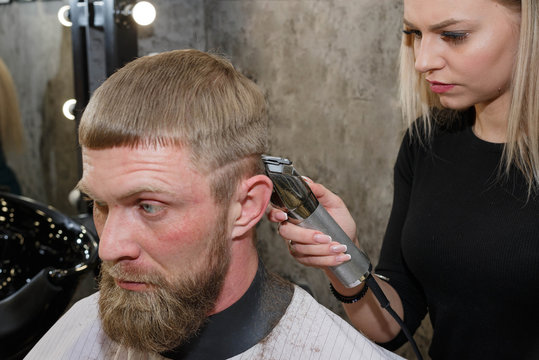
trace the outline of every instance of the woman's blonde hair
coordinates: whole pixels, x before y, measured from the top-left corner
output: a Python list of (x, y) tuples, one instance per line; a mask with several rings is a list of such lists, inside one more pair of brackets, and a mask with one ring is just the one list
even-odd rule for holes
[[(520, 12), (521, 16), (519, 47), (514, 67), (511, 88), (511, 102), (508, 118), (507, 138), (502, 159), (502, 168), (507, 173), (512, 165), (520, 170), (528, 183), (528, 193), (539, 192), (539, 5), (537, 0), (492, 0)], [(403, 117), (410, 127), (412, 132), (421, 139), (421, 134), (427, 134), (427, 141), (431, 131), (433, 120), (433, 110), (442, 108), (437, 95), (430, 91), (426, 83), (414, 68), (415, 59), (413, 47), (413, 39), (408, 36), (403, 36), (400, 52), (400, 94)], [(435, 121), (452, 121), (455, 117), (457, 111), (445, 110), (443, 118)]]
[(507, 143), (505, 147), (504, 157), (507, 172), (513, 163), (524, 174), (529, 186), (529, 192), (539, 190), (539, 5), (537, 0), (521, 0), (521, 26), (519, 48), (513, 76), (511, 105), (508, 118)]
[(0, 145), (5, 152), (18, 151), (22, 149), (23, 141), (23, 132), (19, 107), (16, 91), (12, 77), (7, 67), (1, 58), (0, 60)]

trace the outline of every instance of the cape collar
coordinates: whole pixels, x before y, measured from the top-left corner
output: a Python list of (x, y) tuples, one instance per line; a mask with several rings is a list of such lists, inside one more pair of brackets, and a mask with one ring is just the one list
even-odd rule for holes
[(165, 357), (176, 360), (188, 360), (227, 359), (243, 352), (255, 345), (268, 335), (284, 314), (291, 301), (294, 290), (292, 285), (273, 274), (268, 273), (259, 259), (259, 266), (254, 279), (247, 291), (237, 302), (223, 311), (209, 317), (207, 322), (198, 335), (187, 343), (173, 350), (160, 354)]

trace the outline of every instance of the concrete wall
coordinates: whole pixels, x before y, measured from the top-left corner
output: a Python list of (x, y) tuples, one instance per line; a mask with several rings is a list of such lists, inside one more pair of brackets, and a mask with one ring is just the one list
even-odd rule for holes
[[(392, 169), (402, 132), (402, 125), (396, 99), (397, 58), (400, 35), (402, 3), (394, 0), (273, 1), (247, 0), (224, 1), (155, 0), (158, 16), (152, 28), (141, 30), (139, 36), (139, 55), (181, 48), (194, 48), (218, 51), (228, 56), (236, 66), (261, 86), (267, 94), (271, 115), (271, 154), (285, 156), (291, 159), (302, 173), (322, 183), (343, 197), (357, 222), (361, 245), (376, 263), (392, 200)], [(56, 12), (67, 0), (0, 5), (0, 55), (11, 70), (19, 91), (27, 141), (27, 152), (10, 160), (21, 180), (24, 193), (28, 196), (53, 205), (68, 213), (74, 212), (67, 201), (67, 195), (78, 179), (74, 124), (61, 116), (61, 103), (73, 95), (70, 32), (56, 21)], [(341, 307), (330, 294), (322, 271), (299, 266), (291, 259), (283, 240), (276, 235), (276, 226), (264, 220), (258, 227), (259, 245), (262, 258), (269, 268), (296, 282), (308, 285), (317, 299), (343, 316)], [(428, 327), (417, 336), (422, 344), (428, 342)], [(406, 348), (399, 353), (413, 357)]]

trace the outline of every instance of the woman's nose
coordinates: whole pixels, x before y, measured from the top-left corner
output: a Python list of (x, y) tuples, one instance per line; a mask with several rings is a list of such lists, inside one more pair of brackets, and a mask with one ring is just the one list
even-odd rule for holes
[(414, 44), (415, 60), (415, 69), (421, 73), (425, 73), (440, 69), (444, 67), (445, 63), (439, 44), (437, 43), (437, 39), (424, 37), (423, 38), (413, 40), (417, 43)]

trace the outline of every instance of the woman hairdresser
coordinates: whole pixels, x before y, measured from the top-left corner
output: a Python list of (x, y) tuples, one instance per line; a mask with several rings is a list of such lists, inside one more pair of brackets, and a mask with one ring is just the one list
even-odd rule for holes
[[(376, 271), (376, 279), (397, 312), (411, 330), (415, 331), (428, 311), (434, 330), (429, 354), (434, 359), (539, 359), (539, 3), (535, 0), (404, 0), (403, 35), (401, 50), (401, 97), (403, 113), (409, 125), (398, 155), (394, 170), (394, 200)], [(382, 309), (369, 289), (363, 284), (351, 289), (340, 284), (327, 268), (348, 261), (349, 257), (329, 236), (288, 223), (284, 212), (273, 209), (268, 218), (280, 223), (279, 232), (290, 244), (290, 252), (299, 263), (324, 269), (352, 322), (361, 332), (390, 349), (396, 349), (406, 341), (397, 323)], [(343, 201), (320, 184), (309, 183), (313, 192), (351, 238), (356, 240), (356, 226)]]

